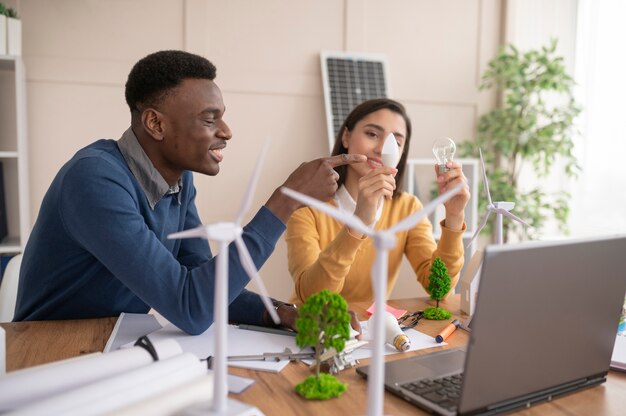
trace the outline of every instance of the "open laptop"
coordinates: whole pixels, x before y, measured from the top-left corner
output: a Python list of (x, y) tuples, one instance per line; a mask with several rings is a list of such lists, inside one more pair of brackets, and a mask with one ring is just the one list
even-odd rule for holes
[[(386, 389), (431, 412), (444, 415), (465, 414), (492, 414), (506, 412), (518, 407), (527, 406), (606, 381), (620, 313), (626, 290), (626, 269), (623, 264), (626, 253), (626, 236), (552, 242), (530, 242), (487, 247), (484, 256), (477, 305), (471, 324), (470, 340), (466, 349), (452, 349), (385, 363), (385, 385)], [(360, 367), (357, 372), (366, 377), (368, 368)]]

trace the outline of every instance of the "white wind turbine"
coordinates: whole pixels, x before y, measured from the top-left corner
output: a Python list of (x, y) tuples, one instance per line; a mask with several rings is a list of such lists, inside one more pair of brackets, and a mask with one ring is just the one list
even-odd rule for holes
[(368, 379), (368, 415), (373, 416), (383, 415), (384, 371), (384, 352), (385, 336), (384, 317), (385, 309), (388, 274), (388, 252), (395, 247), (396, 241), (395, 234), (413, 227), (433, 211), (440, 204), (445, 202), (460, 191), (464, 185), (460, 184), (454, 188), (446, 192), (428, 204), (421, 210), (407, 217), (388, 229), (375, 231), (363, 223), (359, 218), (320, 201), (285, 187), (280, 188), (282, 192), (301, 203), (311, 206), (352, 228), (372, 238), (377, 253), (372, 269), (371, 275), (375, 298), (375, 311), (373, 317), (373, 354)]
[[(216, 259), (216, 283), (214, 305), (214, 357), (212, 361), (214, 374), (214, 389), (211, 414), (224, 414), (231, 413), (234, 409), (227, 410), (228, 393), (227, 378), (227, 335), (228, 313), (228, 274), (229, 244), (234, 241), (237, 248), (242, 266), (248, 275), (255, 283), (261, 294), (261, 298), (274, 322), (279, 325), (280, 320), (271, 302), (267, 291), (241, 236), (243, 231), (241, 224), (243, 217), (250, 207), (262, 164), (268, 149), (268, 143), (266, 143), (261, 152), (250, 180), (239, 212), (234, 222), (222, 222), (206, 225), (168, 235), (168, 239), (201, 238), (216, 241), (219, 247), (219, 251)], [(243, 408), (238, 410), (248, 409), (246, 405), (232, 401), (233, 406)]]
[(524, 225), (528, 226), (528, 224), (520, 218), (509, 212), (514, 208), (515, 204), (514, 202), (506, 202), (502, 201), (492, 202), (485, 165), (481, 150), (479, 147), (479, 152), (483, 177), (483, 185), (486, 191), (488, 200), (487, 212), (478, 228), (465, 248), (469, 248), (480, 232), (486, 224), (489, 216), (493, 211), (496, 215), (496, 244), (503, 244), (503, 216), (505, 216)]

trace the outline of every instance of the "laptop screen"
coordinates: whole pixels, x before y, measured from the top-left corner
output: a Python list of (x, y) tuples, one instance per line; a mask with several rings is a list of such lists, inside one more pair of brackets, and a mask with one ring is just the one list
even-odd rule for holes
[(559, 393), (582, 386), (595, 378), (602, 378), (608, 370), (620, 312), (626, 290), (626, 269), (623, 264), (626, 253), (626, 236), (607, 238), (550, 242), (533, 242), (486, 247), (476, 310), (472, 322), (472, 329), (465, 364), (464, 379), (459, 409), (461, 413), (517, 402), (520, 398), (540, 392)]

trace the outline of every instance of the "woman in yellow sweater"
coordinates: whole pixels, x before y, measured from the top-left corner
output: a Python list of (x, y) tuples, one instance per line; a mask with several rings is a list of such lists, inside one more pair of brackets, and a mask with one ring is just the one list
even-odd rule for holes
[[(371, 224), (376, 229), (385, 229), (422, 208), (422, 204), (415, 196), (401, 191), (411, 135), (411, 122), (402, 104), (390, 99), (373, 99), (360, 104), (349, 114), (339, 131), (332, 154), (364, 154), (368, 158), (366, 162), (335, 168), (338, 175), (338, 190), (334, 199), (328, 202), (342, 210), (353, 213), (366, 224)], [(370, 274), (376, 251), (370, 238), (311, 208), (303, 207), (294, 213), (287, 224), (288, 266), (295, 283), (294, 303), (301, 304), (311, 295), (324, 288), (340, 294), (349, 302), (374, 300)], [(446, 218), (441, 222), (442, 234), (437, 244), (433, 237), (431, 224), (427, 218), (410, 230), (398, 233), (396, 247), (389, 252), (388, 285), (388, 297), (398, 276), (402, 256), (406, 255), (422, 287), (427, 288), (432, 261), (439, 256), (450, 272), (452, 288), (457, 283), (463, 262), (464, 209), (470, 197), (466, 179), (458, 162), (448, 162), (449, 171), (440, 174), (435, 165), (439, 194), (463, 181), (466, 185), (463, 190), (445, 204)], [(390, 133), (394, 134), (402, 156), (396, 168), (383, 166), (381, 152), (385, 139)]]

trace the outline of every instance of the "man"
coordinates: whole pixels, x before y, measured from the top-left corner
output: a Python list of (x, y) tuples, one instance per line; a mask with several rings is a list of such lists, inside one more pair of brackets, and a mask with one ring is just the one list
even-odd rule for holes
[[(216, 69), (206, 58), (180, 51), (162, 51), (147, 56), (135, 64), (128, 77), (125, 94), (131, 113), (131, 126), (118, 141), (100, 140), (79, 151), (57, 174), (43, 200), (39, 215), (25, 250), (21, 268), (15, 320), (75, 319), (114, 316), (122, 312), (147, 313), (151, 307), (189, 334), (201, 334), (212, 324), (215, 283), (215, 261), (205, 241), (200, 239), (167, 240), (168, 234), (201, 225), (195, 205), (196, 194), (191, 171), (213, 176), (218, 174), (223, 151), (233, 134), (223, 119), (225, 108), (221, 92), (215, 83)], [(277, 190), (244, 229), (243, 238), (258, 268), (270, 255), (290, 216), (300, 205)], [(289, 176), (284, 185), (319, 199), (328, 201), (337, 189), (334, 166), (366, 160), (362, 154), (319, 159), (303, 164)], [(240, 264), (237, 250), (231, 246), (229, 253), (229, 315), (232, 322), (270, 325), (259, 296), (244, 289), (249, 279)], [(282, 322), (293, 328), (297, 311), (278, 304), (277, 309)]]

